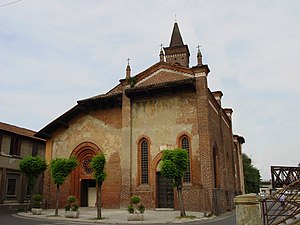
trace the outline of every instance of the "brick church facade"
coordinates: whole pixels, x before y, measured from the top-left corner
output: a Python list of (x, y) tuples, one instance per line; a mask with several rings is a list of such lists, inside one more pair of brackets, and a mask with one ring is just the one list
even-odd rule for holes
[[(169, 46), (161, 49), (158, 62), (147, 69), (133, 76), (128, 62), (125, 78), (120, 80), (119, 84), (105, 94), (78, 101), (76, 105), (42, 129), (37, 133), (38, 137), (47, 139), (46, 148), (46, 158), (48, 162), (57, 157), (66, 157), (75, 156), (81, 164), (69, 177), (61, 189), (60, 207), (64, 207), (66, 196), (75, 195), (79, 200), (81, 206), (94, 206), (96, 201), (95, 193), (96, 189), (89, 163), (92, 157), (100, 152), (105, 154), (107, 159), (106, 171), (107, 175), (102, 191), (102, 202), (104, 208), (127, 208), (131, 195), (140, 195), (147, 209), (162, 208), (179, 208), (176, 193), (171, 187), (171, 181), (163, 177), (160, 173), (160, 164), (163, 150), (179, 147), (187, 150), (189, 154), (189, 169), (185, 174), (183, 192), (186, 209), (193, 211), (209, 211), (218, 214), (234, 207), (233, 200), (234, 196), (242, 193), (244, 188), (241, 158), (241, 148), (245, 138), (232, 134), (232, 109), (223, 109), (221, 105), (222, 91), (211, 92), (207, 85), (209, 67), (203, 64), (200, 49), (197, 56), (198, 62), (196, 66), (190, 67), (189, 62), (190, 55), (188, 46), (184, 44), (177, 24), (175, 22)], [(44, 193), (46, 207), (55, 208), (55, 186), (47, 171), (44, 178)]]

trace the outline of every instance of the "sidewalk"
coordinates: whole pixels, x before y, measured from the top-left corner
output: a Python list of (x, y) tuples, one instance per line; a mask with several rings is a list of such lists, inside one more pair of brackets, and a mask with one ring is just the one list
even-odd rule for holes
[(180, 212), (172, 210), (146, 210), (144, 214), (144, 221), (127, 221), (127, 217), (128, 213), (127, 210), (115, 209), (102, 209), (102, 214), (103, 220), (96, 220), (97, 212), (96, 208), (84, 207), (80, 207), (80, 213), (79, 218), (73, 219), (63, 217), (65, 212), (63, 208), (59, 210), (59, 217), (54, 216), (55, 209), (43, 210), (42, 215), (34, 215), (30, 212), (19, 212), (17, 215), (20, 217), (26, 217), (38, 219), (45, 219), (63, 221), (71, 221), (84, 222), (106, 224), (134, 224), (138, 223), (141, 224), (176, 223), (182, 223), (194, 221), (204, 220), (208, 220), (215, 217), (206, 218), (203, 213), (199, 212), (186, 212), (187, 216), (193, 216), (196, 218), (191, 218), (179, 219)]

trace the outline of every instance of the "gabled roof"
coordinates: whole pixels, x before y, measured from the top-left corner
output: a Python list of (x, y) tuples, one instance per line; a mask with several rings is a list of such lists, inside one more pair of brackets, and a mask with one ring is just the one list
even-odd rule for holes
[(94, 97), (89, 98), (77, 101), (77, 105), (76, 105), (72, 108), (66, 112), (50, 123), (35, 134), (36, 137), (44, 138), (46, 139), (51, 138), (51, 133), (60, 127), (68, 128), (69, 126), (68, 122), (69, 123), (73, 118), (81, 113), (85, 113), (88, 114), (90, 109), (93, 108), (103, 105), (105, 106), (114, 101), (120, 102), (121, 100), (122, 93), (107, 93), (109, 94), (98, 95)]
[(191, 90), (195, 90), (196, 86), (195, 85), (195, 78), (188, 78), (188, 79), (173, 81), (161, 83), (146, 85), (148, 86), (143, 86), (139, 87), (139, 86), (134, 87), (125, 89), (125, 94), (130, 98), (135, 97), (148, 96), (152, 96), (155, 94), (160, 93), (164, 93), (169, 92), (173, 93), (180, 90), (187, 89)]
[(19, 135), (30, 138), (39, 140), (43, 140), (41, 139), (33, 136), (37, 133), (36, 132), (25, 128), (23, 128), (13, 125), (1, 122), (0, 123), (0, 130), (5, 131), (10, 133)]
[(177, 73), (182, 75), (182, 76), (184, 80), (184, 75), (193, 76), (194, 76), (193, 71), (189, 68), (178, 65), (172, 65), (168, 63), (164, 62), (158, 62), (147, 69), (139, 73), (135, 76), (137, 85), (139, 85), (139, 83), (141, 83), (146, 79), (158, 72), (164, 70), (169, 72), (170, 73)]

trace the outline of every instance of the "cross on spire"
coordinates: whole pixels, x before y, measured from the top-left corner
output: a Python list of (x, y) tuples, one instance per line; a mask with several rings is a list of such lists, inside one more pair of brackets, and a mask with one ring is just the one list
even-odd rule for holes
[(163, 48), (163, 43), (162, 43), (159, 45), (162, 51)]
[(197, 48), (198, 50), (199, 51), (200, 51), (200, 47), (202, 47), (202, 46), (198, 44)]
[(127, 59), (128, 64), (129, 66), (129, 61), (132, 59), (128, 58)]

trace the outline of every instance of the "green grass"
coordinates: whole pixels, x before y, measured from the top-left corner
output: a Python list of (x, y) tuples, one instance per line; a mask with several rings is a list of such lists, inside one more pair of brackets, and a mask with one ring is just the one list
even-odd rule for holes
[(184, 217), (179, 217), (181, 216), (175, 218), (179, 219), (192, 219), (190, 220), (194, 219), (198, 219), (197, 218), (196, 216), (188, 215)]

